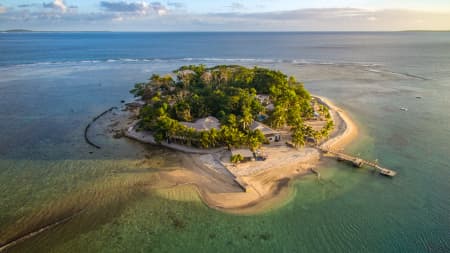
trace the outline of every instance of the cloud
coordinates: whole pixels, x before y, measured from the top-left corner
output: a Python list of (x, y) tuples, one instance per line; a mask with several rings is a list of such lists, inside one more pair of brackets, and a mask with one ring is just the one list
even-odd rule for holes
[(131, 13), (143, 15), (146, 15), (152, 12), (154, 12), (160, 15), (166, 15), (168, 11), (166, 7), (159, 2), (155, 2), (149, 3), (145, 1), (139, 2), (129, 2), (121, 1), (117, 2), (111, 1), (100, 1), (100, 5), (104, 11), (110, 12), (123, 13)]
[(16, 7), (22, 8), (26, 8), (35, 7), (39, 5), (37, 4), (21, 4)]
[(378, 31), (401, 30), (448, 30), (450, 22), (450, 12), (415, 11), (400, 9), (373, 10), (350, 8), (340, 8), (302, 9), (286, 11), (266, 12), (241, 12), (215, 13), (196, 13), (183, 10), (178, 11), (171, 5), (164, 5), (158, 2), (122, 2), (103, 1), (102, 8), (95, 12), (88, 12), (72, 11), (68, 6), (66, 14), (59, 11), (49, 11), (41, 8), (23, 9), (12, 8), (0, 16), (0, 31), (19, 26), (37, 30), (48, 30), (48, 27), (59, 30), (86, 30), (86, 26), (92, 30), (112, 30), (153, 31), (288, 31)]
[(54, 0), (53, 2), (47, 3), (43, 3), (43, 6), (44, 8), (48, 8), (60, 11), (63, 13), (65, 13), (66, 12), (68, 8), (64, 2), (63, 0)]
[(185, 4), (181, 2), (169, 2), (166, 4), (170, 7), (178, 9), (186, 7), (185, 6)]
[(245, 6), (242, 4), (238, 2), (232, 2), (230, 6), (228, 6), (233, 12), (237, 11), (241, 11), (241, 10), (245, 9)]
[[(314, 9), (301, 9), (286, 11), (244, 13), (238, 12), (207, 14), (183, 17), (184, 23), (188, 23), (202, 30), (209, 30), (262, 31), (381, 31), (404, 30), (427, 30), (431, 29), (442, 30), (448, 30), (450, 27), (450, 12), (415, 11), (402, 9), (383, 9), (377, 10), (369, 9), (347, 8), (316, 8)], [(418, 19), (425, 20), (421, 23), (417, 22)]]
[(154, 11), (159, 15), (162, 16), (162, 15), (166, 15), (168, 13), (168, 9), (163, 5), (159, 2), (155, 2), (151, 3), (151, 6)]
[(7, 10), (5, 9), (7, 8), (1, 5), (0, 6), (0, 14), (6, 13)]
[(102, 1), (101, 0), (100, 5), (105, 11), (118, 12), (145, 12), (149, 10), (150, 8), (150, 4), (143, 2), (130, 3), (122, 1), (123, 2), (121, 2)]

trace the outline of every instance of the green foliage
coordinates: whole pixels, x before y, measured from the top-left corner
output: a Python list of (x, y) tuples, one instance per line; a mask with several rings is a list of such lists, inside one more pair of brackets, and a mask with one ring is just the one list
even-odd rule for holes
[[(303, 118), (310, 117), (314, 112), (311, 106), (311, 97), (302, 84), (297, 82), (293, 77), (288, 77), (281, 72), (258, 67), (250, 68), (233, 65), (221, 65), (209, 68), (203, 65), (191, 65), (182, 67), (174, 71), (177, 77), (175, 81), (169, 76), (152, 75), (147, 83), (138, 83), (130, 92), (136, 96), (140, 97), (146, 104), (140, 112), (140, 127), (154, 132), (156, 141), (161, 141), (175, 137), (184, 141), (185, 145), (193, 145), (205, 148), (215, 147), (225, 145), (231, 148), (245, 145), (254, 150), (258, 149), (266, 140), (261, 131), (253, 131), (249, 128), (257, 116), (263, 114), (268, 116), (267, 122), (273, 127), (278, 128), (288, 125), (295, 126), (303, 126)], [(214, 116), (220, 120), (222, 125), (220, 130), (213, 129), (199, 133), (179, 123), (180, 120), (189, 122), (207, 116)], [(274, 106), (274, 111), (268, 111), (257, 98), (257, 94), (267, 94)], [(300, 138), (305, 136), (305, 127), (294, 127), (296, 138), (301, 145)]]
[(292, 143), (297, 147), (304, 146), (305, 144), (305, 139), (306, 135), (304, 130), (304, 126), (301, 124), (300, 124), (292, 128)]
[(240, 154), (235, 154), (237, 155), (232, 155), (230, 159), (231, 162), (234, 163), (238, 163), (244, 160), (243, 156)]
[(246, 137), (247, 137), (247, 145), (253, 152), (260, 148), (262, 144), (266, 141), (266, 139), (263, 133), (259, 130), (254, 130), (256, 131), (249, 131)]

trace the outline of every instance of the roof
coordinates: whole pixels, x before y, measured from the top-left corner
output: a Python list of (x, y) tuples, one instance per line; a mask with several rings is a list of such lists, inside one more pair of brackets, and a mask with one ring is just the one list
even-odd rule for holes
[(195, 71), (188, 69), (184, 69), (186, 70), (181, 70), (176, 73), (182, 76), (191, 75), (195, 75), (196, 73)]
[(127, 103), (125, 105), (132, 108), (139, 108), (144, 106), (145, 104), (145, 102), (141, 100), (135, 100), (135, 101)]
[(259, 99), (261, 101), (265, 100), (269, 100), (270, 98), (270, 96), (268, 95), (262, 94), (258, 94), (256, 95), (257, 99)]
[(269, 103), (265, 108), (269, 111), (274, 111), (275, 107), (273, 103)]
[(179, 122), (183, 125), (187, 127), (193, 128), (197, 131), (208, 131), (214, 128), (215, 129), (219, 130), (220, 128), (220, 123), (218, 119), (212, 116), (207, 116), (209, 117), (199, 119), (194, 122)]
[(240, 154), (241, 156), (245, 158), (246, 157), (253, 157), (253, 152), (251, 150), (247, 149), (232, 149), (231, 151), (233, 156), (236, 155)]
[(275, 134), (279, 134), (279, 132), (275, 130), (274, 130), (266, 125), (260, 122), (256, 121), (254, 121), (250, 127), (251, 130), (259, 130), (265, 135)]

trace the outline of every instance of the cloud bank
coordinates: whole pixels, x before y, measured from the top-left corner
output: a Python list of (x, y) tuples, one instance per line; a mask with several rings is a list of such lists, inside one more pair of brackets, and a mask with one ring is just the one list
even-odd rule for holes
[(168, 10), (165, 6), (158, 2), (149, 3), (144, 1), (140, 2), (128, 2), (122, 1), (118, 2), (106, 1), (100, 1), (100, 5), (103, 10), (108, 12), (125, 13), (133, 13), (141, 15), (146, 15), (152, 12), (154, 12), (159, 15), (163, 15), (167, 14)]
[(98, 1), (97, 11), (84, 12), (62, 0), (56, 0), (40, 4), (23, 4), (12, 7), (0, 5), (0, 29), (23, 28), (38, 30), (104, 30), (147, 31), (285, 31), (359, 31), (422, 30), (439, 30), (450, 29), (450, 12), (417, 11), (402, 9), (387, 9), (373, 10), (357, 8), (320, 8), (265, 12), (248, 12), (245, 6), (237, 2), (231, 2), (227, 12), (213, 13), (195, 13), (187, 11), (184, 4), (180, 2), (168, 2), (164, 4), (160, 2), (136, 1), (112, 1), (108, 0)]

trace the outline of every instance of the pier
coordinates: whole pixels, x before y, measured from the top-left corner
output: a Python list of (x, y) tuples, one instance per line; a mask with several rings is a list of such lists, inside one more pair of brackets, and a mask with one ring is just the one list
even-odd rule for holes
[(380, 166), (378, 163), (370, 161), (351, 155), (346, 154), (338, 151), (334, 151), (326, 148), (320, 147), (317, 148), (324, 153), (328, 154), (335, 157), (338, 161), (346, 161), (351, 163), (356, 167), (360, 168), (364, 166), (364, 165), (372, 167), (378, 171), (382, 175), (390, 177), (394, 177), (397, 173), (394, 171)]

